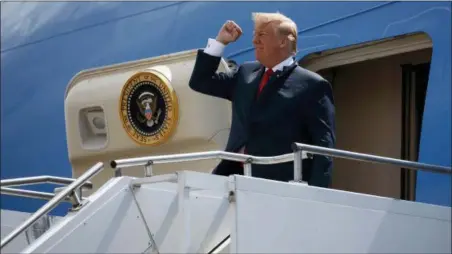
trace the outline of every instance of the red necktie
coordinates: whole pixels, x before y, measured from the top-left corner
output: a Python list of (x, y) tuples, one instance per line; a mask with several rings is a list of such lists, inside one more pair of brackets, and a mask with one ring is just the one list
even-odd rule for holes
[(268, 83), (269, 77), (273, 74), (273, 70), (272, 69), (268, 69), (264, 74), (259, 86), (258, 95), (259, 95), (265, 85)]

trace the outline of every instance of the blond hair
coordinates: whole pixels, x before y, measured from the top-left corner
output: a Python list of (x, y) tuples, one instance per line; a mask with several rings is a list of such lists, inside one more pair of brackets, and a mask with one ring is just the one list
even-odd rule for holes
[(297, 51), (297, 41), (298, 37), (297, 26), (295, 22), (291, 19), (284, 15), (278, 12), (274, 13), (266, 13), (258, 12), (256, 13), (252, 13), (252, 19), (256, 25), (266, 24), (271, 23), (275, 23), (277, 31), (280, 35), (286, 36), (291, 43), (291, 50), (294, 55)]

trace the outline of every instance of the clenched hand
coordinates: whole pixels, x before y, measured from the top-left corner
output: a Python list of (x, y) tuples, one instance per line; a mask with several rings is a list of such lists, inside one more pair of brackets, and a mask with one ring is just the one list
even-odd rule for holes
[(226, 45), (232, 42), (235, 42), (242, 34), (242, 30), (234, 21), (228, 20), (221, 28), (216, 38), (216, 40)]

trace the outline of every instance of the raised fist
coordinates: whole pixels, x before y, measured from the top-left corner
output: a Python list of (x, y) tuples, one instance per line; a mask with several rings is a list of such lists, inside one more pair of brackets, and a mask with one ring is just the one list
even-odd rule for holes
[(226, 45), (230, 43), (231, 42), (235, 42), (242, 34), (242, 30), (234, 21), (228, 20), (222, 27), (219, 32), (216, 38), (216, 40)]

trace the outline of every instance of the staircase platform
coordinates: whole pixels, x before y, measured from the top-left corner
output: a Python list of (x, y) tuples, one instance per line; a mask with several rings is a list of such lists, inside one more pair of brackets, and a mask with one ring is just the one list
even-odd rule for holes
[(451, 253), (451, 208), (349, 192), (308, 186), (302, 183), (287, 183), (236, 175), (227, 177), (195, 172), (184, 171), (179, 173), (142, 178), (120, 177), (113, 178), (94, 194), (86, 198), (80, 210), (70, 213), (24, 250), (24, 253), (193, 253)]

